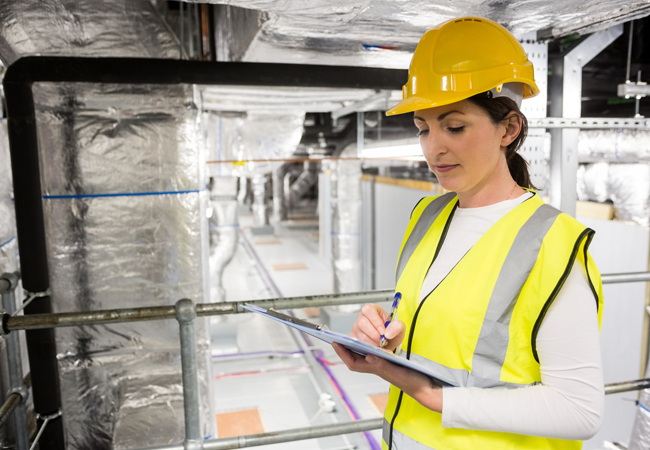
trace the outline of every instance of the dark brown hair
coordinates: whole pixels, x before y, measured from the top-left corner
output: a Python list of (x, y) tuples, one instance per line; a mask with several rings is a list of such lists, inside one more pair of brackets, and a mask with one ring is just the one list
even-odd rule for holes
[(487, 112), (492, 122), (496, 125), (502, 122), (512, 110), (522, 119), (522, 127), (519, 134), (511, 144), (507, 146), (506, 155), (506, 159), (510, 174), (518, 185), (525, 188), (537, 190), (537, 188), (532, 184), (528, 170), (528, 164), (518, 152), (526, 138), (528, 129), (528, 125), (527, 120), (515, 102), (509, 98), (505, 97), (492, 98), (484, 93), (468, 98), (469, 101)]

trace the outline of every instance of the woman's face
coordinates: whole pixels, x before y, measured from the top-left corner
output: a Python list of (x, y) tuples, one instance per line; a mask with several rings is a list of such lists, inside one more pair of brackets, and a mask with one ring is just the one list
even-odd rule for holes
[(485, 111), (469, 101), (465, 100), (454, 104), (416, 111), (414, 117), (415, 124), (419, 130), (418, 134), (423, 153), (429, 167), (435, 174), (443, 188), (449, 191), (471, 194), (476, 193), (487, 187), (506, 169), (505, 150), (501, 148), (506, 130), (506, 125), (495, 125)]

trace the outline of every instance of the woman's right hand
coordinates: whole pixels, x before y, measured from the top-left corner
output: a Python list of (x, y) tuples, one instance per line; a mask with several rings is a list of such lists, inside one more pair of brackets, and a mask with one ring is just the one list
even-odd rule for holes
[(383, 326), (388, 319), (389, 315), (385, 310), (378, 305), (374, 304), (365, 304), (362, 308), (354, 325), (350, 336), (358, 339), (373, 345), (380, 346), (380, 339), (382, 334), (387, 338), (388, 342), (384, 349), (392, 352), (402, 343), (405, 333), (405, 327), (404, 323), (398, 320), (394, 320), (386, 327)]

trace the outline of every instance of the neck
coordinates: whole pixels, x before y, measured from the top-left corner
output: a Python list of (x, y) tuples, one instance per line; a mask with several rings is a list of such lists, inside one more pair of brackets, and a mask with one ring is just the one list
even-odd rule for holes
[(523, 188), (519, 187), (510, 174), (506, 164), (499, 169), (488, 179), (469, 190), (457, 193), (459, 201), (459, 207), (464, 208), (473, 208), (487, 206), (507, 200), (517, 198), (526, 192)]

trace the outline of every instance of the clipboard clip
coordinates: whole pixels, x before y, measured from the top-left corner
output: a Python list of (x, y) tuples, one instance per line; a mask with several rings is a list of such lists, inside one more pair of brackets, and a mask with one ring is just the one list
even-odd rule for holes
[(324, 328), (323, 325), (319, 325), (294, 317), (277, 312), (274, 308), (270, 308), (266, 311), (268, 315), (275, 317), (294, 324), (300, 325), (317, 330), (321, 330)]

